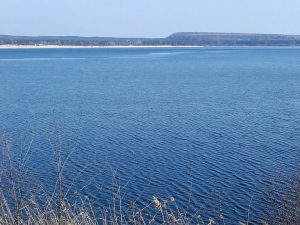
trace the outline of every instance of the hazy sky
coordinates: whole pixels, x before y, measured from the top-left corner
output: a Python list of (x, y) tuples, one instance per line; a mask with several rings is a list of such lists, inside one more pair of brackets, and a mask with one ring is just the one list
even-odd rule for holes
[(237, 32), (271, 33), (300, 34), (300, 0), (0, 0), (0, 34), (25, 35), (70, 35), (93, 36), (113, 36), (136, 37), (164, 37), (174, 32), (181, 31)]

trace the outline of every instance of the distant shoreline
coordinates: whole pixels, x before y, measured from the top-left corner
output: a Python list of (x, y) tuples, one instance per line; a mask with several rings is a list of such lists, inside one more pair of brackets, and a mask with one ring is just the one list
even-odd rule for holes
[(22, 36), (0, 35), (0, 48), (178, 48), (182, 47), (187, 48), (194, 48), (206, 46), (209, 47), (235, 47), (274, 46), (278, 47), (285, 46), (300, 46), (300, 35), (265, 34), (233, 33), (221, 33), (199, 32), (176, 32), (164, 38), (135, 38), (113, 37), (91, 37), (69, 36)]
[(128, 49), (133, 48), (131, 49), (154, 48), (152, 49), (159, 48), (211, 48), (300, 48), (300, 46), (264, 46), (260, 45), (256, 46), (203, 46), (188, 46), (180, 45), (182, 46), (172, 45), (126, 45), (104, 46), (85, 46), (79, 45), (81, 46), (71, 45), (0, 45), (0, 49)]
[(142, 45), (144, 46), (134, 45), (127, 45), (121, 46), (123, 45), (109, 46), (84, 46), (66, 45), (0, 45), (0, 49), (62, 49), (60, 48), (65, 49), (70, 48), (68, 49), (77, 48), (201, 48), (205, 46), (181, 46), (163, 45), (156, 45), (150, 46)]

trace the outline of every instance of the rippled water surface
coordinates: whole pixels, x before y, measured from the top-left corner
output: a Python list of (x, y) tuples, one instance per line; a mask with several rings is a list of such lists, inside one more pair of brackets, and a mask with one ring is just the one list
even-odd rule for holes
[(33, 137), (32, 152), (29, 164), (39, 175), (43, 181), (51, 183), (50, 178), (53, 173), (52, 152), (47, 139), (53, 139), (53, 124), (57, 124), (57, 129), (62, 136), (62, 145), (65, 152), (72, 152), (66, 167), (66, 177), (71, 180), (76, 178), (75, 187), (96, 199), (97, 203), (103, 203), (107, 197), (103, 188), (109, 186), (113, 180), (112, 173), (118, 175), (118, 183), (124, 185), (125, 198), (132, 200), (137, 198), (141, 202), (149, 202), (152, 195), (164, 198), (173, 195), (180, 206), (194, 209), (211, 207), (220, 204), (227, 217), (231, 217), (236, 221), (246, 217), (249, 203), (252, 199), (252, 214), (260, 217), (259, 202), (269, 176), (292, 175), (300, 165), (300, 48), (219, 48), (183, 49), (34, 49), (0, 50), (0, 132), (8, 134), (16, 148), (23, 139), (28, 142)]

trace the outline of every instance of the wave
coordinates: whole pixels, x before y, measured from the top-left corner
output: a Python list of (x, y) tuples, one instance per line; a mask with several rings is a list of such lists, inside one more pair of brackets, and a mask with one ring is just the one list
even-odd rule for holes
[(142, 54), (130, 55), (126, 55), (114, 57), (111, 58), (124, 59), (138, 59), (153, 58), (157, 58), (169, 56), (173, 56), (176, 55), (190, 53), (188, 52), (156, 52), (158, 53), (155, 52), (151, 53)]
[(161, 52), (153, 53), (149, 53), (149, 55), (151, 55), (155, 56), (155, 55), (159, 56), (170, 55), (174, 55), (183, 54), (190, 53), (188, 52), (184, 51), (186, 52), (180, 51), (181, 52), (177, 51), (179, 52)]

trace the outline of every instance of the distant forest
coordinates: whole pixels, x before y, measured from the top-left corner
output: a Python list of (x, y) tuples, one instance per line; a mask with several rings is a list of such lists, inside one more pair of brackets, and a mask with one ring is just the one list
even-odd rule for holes
[(183, 32), (179, 33), (175, 33), (165, 38), (125, 38), (103, 37), (88, 37), (66, 36), (42, 36), (38, 37), (26, 36), (20, 36), (0, 35), (0, 45), (48, 45), (71, 46), (154, 46), (158, 45), (167, 46), (237, 46), (300, 46), (300, 35), (263, 34), (253, 34), (231, 33), (218, 33), (196, 32)]

